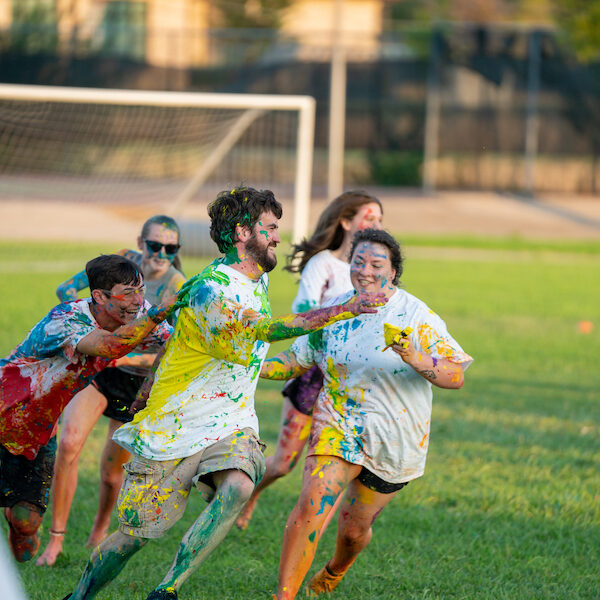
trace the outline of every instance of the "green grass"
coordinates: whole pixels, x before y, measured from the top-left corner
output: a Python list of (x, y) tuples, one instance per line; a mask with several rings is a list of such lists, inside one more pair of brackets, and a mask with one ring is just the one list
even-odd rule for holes
[[(374, 537), (332, 598), (349, 599), (568, 599), (600, 597), (600, 373), (596, 361), (600, 354), (600, 244), (589, 242), (527, 242), (523, 240), (423, 239), (405, 239), (407, 258), (403, 280), (406, 289), (424, 300), (445, 319), (451, 332), (475, 359), (461, 391), (435, 390), (431, 442), (425, 476), (399, 493), (374, 524)], [(233, 531), (183, 588), (181, 599), (266, 599), (275, 586), (283, 526), (300, 488), (300, 468), (265, 492), (247, 532)], [(2, 294), (0, 355), (6, 355), (54, 302), (54, 288), (87, 260), (107, 247), (0, 243)], [(61, 598), (73, 589), (90, 553), (85, 544), (97, 502), (98, 462), (107, 424), (101, 421), (87, 443), (80, 467), (80, 478), (65, 545), (66, 551), (53, 568), (38, 568), (33, 563), (18, 566), (31, 599)], [(159, 542), (151, 542), (99, 596), (104, 599), (143, 598), (167, 571), (183, 533), (204, 505), (197, 495), (191, 498), (185, 517)], [(277, 382), (261, 382), (256, 399), (263, 437), (272, 453), (277, 436), (281, 398)], [(295, 289), (291, 276), (278, 269), (272, 274), (271, 295), (274, 313), (288, 312)], [(332, 552), (336, 533), (332, 526), (323, 537), (312, 570), (321, 566)], [(202, 267), (203, 260), (183, 258), (188, 276)], [(597, 328), (589, 335), (578, 332), (579, 321), (591, 320)], [(43, 545), (48, 541), (49, 512), (44, 522)]]

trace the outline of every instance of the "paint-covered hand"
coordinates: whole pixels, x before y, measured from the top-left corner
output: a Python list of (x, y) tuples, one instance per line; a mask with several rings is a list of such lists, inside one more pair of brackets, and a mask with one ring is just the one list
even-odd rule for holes
[(147, 400), (149, 396), (153, 381), (154, 381), (154, 375), (148, 376), (140, 387), (137, 393), (134, 402), (130, 405), (129, 411), (131, 414), (135, 414), (146, 407)]
[(201, 275), (196, 275), (185, 282), (181, 287), (178, 292), (177, 297), (177, 309), (184, 308), (189, 306), (192, 295), (192, 290), (201, 279)]
[(251, 309), (247, 309), (242, 312), (242, 317), (241, 319), (243, 323), (253, 323), (258, 321), (264, 317), (264, 315), (257, 311)]
[(418, 354), (410, 338), (408, 337), (401, 337), (398, 335), (394, 341), (394, 343), (390, 346), (393, 351), (400, 355), (400, 356), (404, 362), (412, 366), (416, 359)]
[(229, 278), (224, 274), (216, 270), (221, 262), (220, 260), (216, 260), (208, 266), (200, 273), (189, 279), (182, 285), (177, 294), (177, 301), (175, 309), (181, 309), (189, 306), (194, 293), (195, 288), (202, 283), (210, 280), (222, 284), (227, 285), (229, 282)]
[(388, 298), (382, 293), (374, 293), (358, 292), (349, 300), (342, 305), (346, 311), (351, 313), (355, 316), (364, 313), (377, 313), (377, 307), (382, 306), (387, 302)]
[(177, 295), (173, 295), (165, 299), (159, 304), (152, 307), (148, 310), (147, 315), (151, 320), (158, 324), (170, 316), (173, 312), (179, 308)]

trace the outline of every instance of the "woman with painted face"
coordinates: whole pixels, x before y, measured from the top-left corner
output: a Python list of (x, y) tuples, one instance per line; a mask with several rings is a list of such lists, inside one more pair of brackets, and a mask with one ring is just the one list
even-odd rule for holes
[[(288, 261), (287, 270), (293, 273), (301, 273), (298, 292), (292, 306), (292, 311), (298, 313), (319, 307), (329, 300), (353, 289), (350, 279), (350, 248), (355, 232), (368, 228), (381, 228), (382, 206), (378, 199), (364, 191), (352, 190), (344, 193), (329, 203), (319, 218), (316, 228), (312, 236), (294, 247)], [(287, 382), (282, 391), (284, 397), (282, 409), (280, 430), (275, 455), (266, 458), (266, 472), (235, 523), (242, 530), (247, 527), (261, 492), (279, 478), (288, 474), (294, 467), (307, 441), (311, 423), (313, 407), (323, 383), (323, 378), (319, 367), (315, 366), (301, 376)]]
[[(295, 597), (312, 563), (324, 522), (337, 499), (345, 491), (340, 510), (336, 548), (330, 561), (307, 584), (313, 595), (330, 592), (338, 585), (358, 555), (371, 542), (373, 521), (401, 488), (424, 473), (429, 437), (433, 385), (444, 388), (461, 388), (464, 380), (464, 371), (472, 361), (448, 332), (444, 321), (413, 295), (397, 287), (403, 261), (399, 245), (387, 232), (372, 229), (358, 232), (354, 237), (351, 254), (350, 275), (354, 291), (376, 291), (385, 293), (388, 302), (374, 313), (329, 326), (320, 332), (299, 338), (289, 349), (264, 363), (260, 376), (272, 379), (287, 379), (318, 365), (324, 376), (324, 383), (314, 408), (301, 494), (287, 521), (281, 554), (277, 600), (289, 600)], [(341, 301), (353, 291), (335, 300)]]
[[(101, 459), (99, 505), (88, 541), (90, 548), (98, 545), (107, 534), (111, 515), (122, 481), (122, 465), (129, 460), (129, 454), (111, 439), (115, 429), (134, 418), (129, 409), (154, 360), (158, 346), (153, 352), (133, 353), (115, 361), (115, 366), (107, 368), (96, 376), (93, 382), (74, 397), (62, 414), (61, 434), (56, 457), (52, 495), (52, 521), (48, 545), (37, 561), (37, 565), (53, 565), (62, 550), (68, 518), (77, 483), (77, 465), (84, 443), (95, 424), (103, 414), (109, 418), (107, 437)], [(137, 241), (138, 251), (126, 249), (117, 252), (139, 265), (144, 277), (145, 299), (153, 305), (159, 304), (162, 299), (177, 293), (185, 281), (179, 258), (179, 227), (173, 218), (156, 214), (145, 222)], [(57, 295), (62, 302), (76, 300), (79, 292), (88, 286), (87, 274), (83, 271), (58, 286)]]

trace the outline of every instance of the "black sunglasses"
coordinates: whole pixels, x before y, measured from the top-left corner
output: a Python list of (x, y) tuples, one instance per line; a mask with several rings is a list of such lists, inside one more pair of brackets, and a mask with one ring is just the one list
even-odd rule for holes
[(173, 255), (177, 253), (181, 247), (180, 244), (163, 244), (158, 241), (148, 240), (144, 240), (145, 243), (149, 251), (153, 253), (159, 253), (164, 246), (166, 254)]

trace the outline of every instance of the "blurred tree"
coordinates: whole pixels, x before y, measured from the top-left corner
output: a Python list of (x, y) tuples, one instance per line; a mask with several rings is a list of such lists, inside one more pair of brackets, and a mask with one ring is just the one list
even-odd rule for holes
[(18, 53), (28, 54), (45, 53), (52, 53), (56, 51), (58, 40), (57, 22), (55, 1), (33, 0), (13, 0), (12, 19), (10, 30), (10, 49)]
[(282, 12), (291, 4), (293, 0), (212, 0), (213, 7), (217, 9), (219, 15), (218, 20), (220, 25), (227, 28), (269, 28), (276, 29), (280, 27)]
[[(552, 2), (558, 2), (562, 0), (391, 0), (385, 4), (386, 18), (391, 21), (424, 21), (439, 20), (476, 22), (480, 23), (492, 22), (524, 21), (538, 23), (550, 23), (552, 15)], [(598, 0), (586, 0), (593, 3)]]
[(565, 32), (579, 59), (589, 61), (600, 58), (600, 0), (554, 0), (555, 6), (556, 22)]

